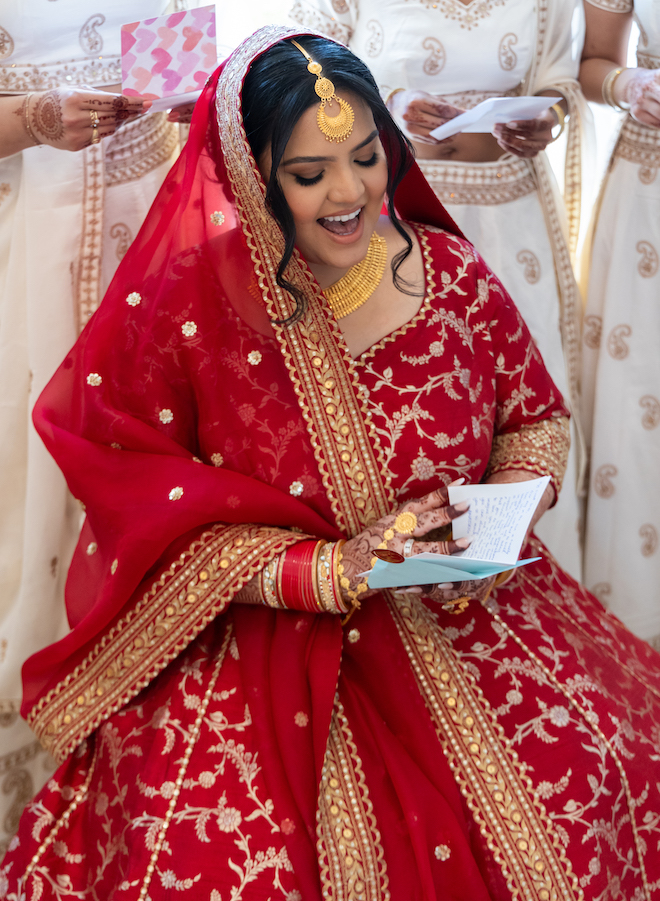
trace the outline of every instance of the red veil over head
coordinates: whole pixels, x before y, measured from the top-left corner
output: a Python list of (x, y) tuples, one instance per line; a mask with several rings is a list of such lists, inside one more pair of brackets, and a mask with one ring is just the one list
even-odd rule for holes
[[(294, 302), (277, 287), (273, 274), (284, 250), (281, 232), (264, 207), (264, 186), (249, 149), (241, 119), (241, 86), (252, 61), (275, 43), (300, 32), (271, 26), (250, 37), (209, 80), (196, 107), (187, 145), (166, 179), (139, 234), (126, 255), (101, 306), (37, 402), (34, 424), (88, 513), (67, 580), (66, 599), (71, 631), (65, 638), (31, 658), (24, 667), (24, 714), (60, 758), (160, 672), (227, 604), (267, 558), (283, 548), (271, 537), (268, 547), (255, 536), (251, 560), (235, 567), (203, 609), (194, 606), (178, 626), (169, 613), (159, 618), (156, 587), (167, 585), (173, 599), (165, 612), (176, 608), (178, 567), (209, 524), (223, 523), (237, 548), (257, 526), (279, 527), (329, 539), (356, 532), (368, 521), (386, 513), (388, 504), (374, 504), (364, 485), (333, 486), (323, 436), (314, 430), (310, 374), (291, 360), (295, 341), (309, 345), (313, 367), (329, 343), (340, 347), (336, 373), (323, 384), (342, 379), (349, 406), (357, 390), (347, 350), (318, 287), (303, 260), (295, 255), (286, 276), (308, 296), (316, 320), (285, 328), (271, 324), (292, 311)], [(250, 701), (282, 804), (300, 827), (290, 853), (302, 885), (318, 886), (313, 837), (306, 824), (313, 823), (317, 789), (341, 654), (341, 628), (338, 618), (308, 616), (305, 629), (293, 629), (292, 618), (267, 609), (236, 607), (233, 613), (246, 683), (255, 687)], [(394, 199), (402, 217), (458, 231), (413, 163)], [(299, 736), (284, 755), (282, 726), (302, 704), (315, 711), (308, 745)], [(308, 481), (302, 497), (293, 496), (281, 461), (283, 441)], [(349, 415), (343, 437), (366, 458), (374, 480), (380, 470)], [(123, 644), (136, 617), (146, 623), (140, 646)], [(226, 552), (228, 537), (216, 556)]]

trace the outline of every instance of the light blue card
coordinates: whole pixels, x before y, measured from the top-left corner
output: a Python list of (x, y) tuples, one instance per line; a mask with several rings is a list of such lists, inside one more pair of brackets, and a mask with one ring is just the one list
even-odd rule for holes
[(486, 561), (465, 559), (439, 555), (433, 555), (438, 558), (442, 558), (442, 562), (429, 562), (430, 555), (424, 554), (425, 559), (421, 560), (416, 557), (409, 557), (399, 564), (387, 563), (378, 559), (369, 575), (368, 584), (370, 588), (389, 588), (444, 583), (486, 578), (504, 571), (532, 563), (542, 558), (536, 557), (505, 564)]

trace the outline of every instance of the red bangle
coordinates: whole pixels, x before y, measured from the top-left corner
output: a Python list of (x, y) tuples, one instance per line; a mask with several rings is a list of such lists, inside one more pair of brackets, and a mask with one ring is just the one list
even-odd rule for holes
[(287, 608), (316, 613), (321, 609), (317, 601), (317, 560), (320, 547), (324, 542), (312, 540), (300, 542), (285, 552), (281, 570), (281, 585), (280, 598)]

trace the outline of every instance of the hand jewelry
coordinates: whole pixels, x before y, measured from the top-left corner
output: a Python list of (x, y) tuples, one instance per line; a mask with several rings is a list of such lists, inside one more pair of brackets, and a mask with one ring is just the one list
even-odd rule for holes
[(415, 539), (412, 537), (406, 540), (403, 547), (403, 554), (404, 558), (410, 557), (412, 555), (414, 542)]
[(471, 599), (467, 596), (463, 596), (442, 604), (442, 609), (452, 614), (456, 615), (462, 613), (468, 606)]
[(98, 113), (94, 110), (89, 110), (91, 122), (92, 131), (91, 144), (95, 144), (99, 143), (100, 139), (98, 129), (99, 121), (99, 117)]
[(394, 524), (394, 530), (400, 534), (411, 535), (417, 527), (417, 518), (415, 514), (407, 511), (405, 511), (397, 515)]

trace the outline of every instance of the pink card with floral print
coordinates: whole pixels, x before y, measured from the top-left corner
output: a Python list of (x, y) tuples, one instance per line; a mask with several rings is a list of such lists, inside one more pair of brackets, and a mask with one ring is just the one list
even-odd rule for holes
[(141, 96), (155, 101), (151, 109), (166, 109), (197, 99), (206, 80), (217, 66), (215, 7), (211, 5), (127, 24), (121, 27), (122, 79), (122, 92), (129, 96)]

